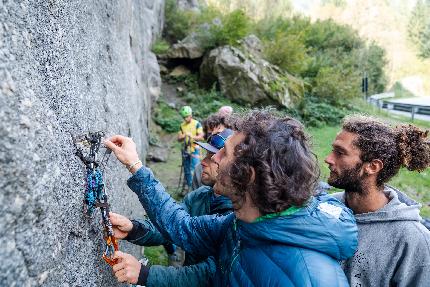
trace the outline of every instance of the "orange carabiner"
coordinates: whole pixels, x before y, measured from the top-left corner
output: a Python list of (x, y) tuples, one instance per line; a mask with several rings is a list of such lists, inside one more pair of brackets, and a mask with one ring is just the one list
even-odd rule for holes
[(104, 253), (102, 257), (110, 266), (112, 266), (118, 263), (118, 259), (114, 259), (113, 256), (114, 256), (114, 252), (119, 250), (118, 242), (117, 242), (115, 237), (113, 236), (108, 236), (106, 237), (105, 238), (106, 244), (106, 248)]

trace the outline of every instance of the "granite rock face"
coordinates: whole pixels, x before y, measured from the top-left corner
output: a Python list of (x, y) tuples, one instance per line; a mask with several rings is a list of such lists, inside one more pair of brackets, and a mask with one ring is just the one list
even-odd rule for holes
[[(138, 146), (141, 157), (145, 159), (151, 102), (158, 96), (161, 83), (156, 58), (150, 51), (151, 45), (163, 26), (164, 0), (124, 1), (73, 1), (61, 0), (17, 1), (7, 0), (0, 3), (0, 95), (0, 228), (0, 259), (0, 286), (124, 286), (117, 283), (110, 268), (101, 258), (104, 246), (99, 210), (90, 219), (82, 213), (85, 184), (85, 167), (75, 155), (71, 136), (90, 131), (104, 131), (109, 135), (119, 133), (133, 137)], [(112, 155), (104, 172), (112, 210), (133, 217), (141, 216), (143, 211), (134, 194), (126, 187), (127, 172)], [(121, 242), (119, 249), (139, 256), (140, 248)]]

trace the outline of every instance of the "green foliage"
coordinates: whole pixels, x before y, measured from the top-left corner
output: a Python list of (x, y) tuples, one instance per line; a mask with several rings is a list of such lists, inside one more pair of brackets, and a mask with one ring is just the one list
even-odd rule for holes
[(174, 43), (185, 38), (189, 33), (191, 28), (190, 21), (190, 17), (193, 16), (193, 12), (180, 11), (177, 6), (176, 0), (166, 0), (165, 5), (165, 20), (163, 32), (163, 37), (169, 41), (170, 43)]
[(170, 46), (168, 42), (166, 40), (162, 39), (157, 39), (153, 45), (151, 50), (157, 55), (161, 55), (167, 53), (170, 48)]
[(192, 107), (193, 111), (193, 117), (201, 121), (208, 117), (211, 114), (217, 112), (219, 108), (225, 105), (232, 106), (236, 111), (240, 109), (240, 106), (234, 103), (229, 100), (219, 91), (218, 92), (214, 86), (210, 91), (198, 87), (197, 78), (195, 75), (187, 75), (189, 76), (184, 76), (177, 80), (185, 84), (186, 90), (180, 96), (186, 103)]
[(146, 257), (148, 258), (151, 265), (162, 265), (167, 266), (168, 262), (168, 257), (166, 252), (163, 246), (147, 246), (149, 247), (145, 247), (144, 252)]
[(420, 43), (420, 56), (423, 58), (430, 58), (430, 20), (426, 28), (422, 33), (422, 38), (421, 36), (422, 41)]
[(419, 56), (426, 58), (430, 58), (430, 1), (418, 0), (411, 14), (410, 19), (408, 25), (408, 37), (413, 44), (418, 48), (419, 52)]
[[(384, 91), (387, 81), (383, 70), (386, 64), (385, 51), (374, 43), (367, 45), (350, 26), (338, 24), (331, 20), (311, 22), (309, 18), (297, 16), (289, 18), (266, 18), (254, 24), (242, 10), (236, 10), (227, 14), (223, 14), (218, 10), (209, 7), (202, 10), (201, 13), (187, 14), (187, 25), (183, 25), (188, 33), (194, 32), (196, 37), (209, 49), (222, 45), (237, 45), (238, 41), (250, 33), (256, 34), (262, 41), (264, 49), (263, 54), (268, 61), (280, 67), (282, 71), (300, 78), (305, 83), (303, 92), (303, 84), (298, 85), (287, 78), (271, 82), (268, 87), (271, 92), (275, 94), (282, 90), (287, 85), (290, 91), (298, 95), (308, 94), (308, 98), (303, 100), (299, 97), (293, 101), (295, 105), (303, 103), (297, 113), (307, 122), (312, 125), (317, 125), (319, 120), (323, 123), (335, 122), (342, 117), (347, 102), (361, 97), (361, 81), (363, 74), (367, 74), (369, 81), (369, 93), (378, 93)], [(196, 110), (195, 116), (203, 118), (224, 104), (225, 98), (214, 88), (209, 91), (204, 91), (198, 87), (197, 80), (190, 77), (186, 77), (180, 80), (186, 81), (187, 91), (182, 97)], [(325, 1), (338, 6), (344, 5), (344, 1)], [(209, 104), (194, 106), (193, 102), (204, 102)]]
[(385, 88), (387, 84), (387, 79), (384, 71), (384, 67), (387, 63), (385, 50), (380, 47), (376, 43), (372, 42), (366, 51), (366, 62), (365, 71), (367, 72), (369, 80), (369, 94), (375, 94), (384, 92)]
[(300, 118), (306, 126), (311, 127), (319, 127), (325, 125), (331, 126), (339, 124), (344, 116), (354, 111), (358, 111), (351, 106), (335, 106), (328, 103), (318, 98), (307, 95), (304, 100), (301, 104), (298, 109), (298, 114)]
[(245, 37), (250, 33), (251, 29), (252, 23), (249, 17), (241, 10), (236, 10), (228, 14), (220, 16), (216, 18), (208, 25), (199, 26), (196, 31), (197, 32), (197, 36), (204, 47), (207, 50), (211, 49), (215, 47), (226, 45), (237, 46), (240, 40)]
[[(360, 89), (362, 75), (366, 72), (369, 76), (369, 86), (370, 92), (380, 92), (384, 90), (386, 83), (386, 78), (383, 69), (386, 63), (385, 56), (385, 51), (373, 43), (367, 47), (364, 42), (350, 26), (340, 25), (331, 20), (311, 22), (308, 18), (298, 16), (289, 18), (264, 19), (258, 23), (256, 30), (257, 35), (261, 38), (264, 44), (264, 55), (272, 63), (292, 74), (299, 76), (305, 81), (308, 93), (328, 103), (342, 106), (347, 101), (361, 96)], [(276, 90), (276, 83), (270, 86)]]
[(236, 10), (224, 15), (218, 10), (212, 7), (202, 8), (200, 12), (190, 11), (183, 11), (179, 10), (175, 0), (167, 0), (165, 8), (165, 23), (163, 35), (169, 42), (174, 43), (184, 38), (194, 32), (196, 37), (207, 50), (218, 46), (227, 45), (237, 45), (238, 41), (248, 35), (251, 29), (252, 25), (251, 19), (241, 10)]
[(180, 124), (182, 123), (182, 119), (179, 114), (177, 110), (169, 106), (168, 104), (161, 100), (159, 100), (155, 109), (153, 117), (154, 121), (166, 131), (170, 133), (177, 132), (179, 129)]
[(313, 52), (324, 50), (333, 49), (340, 53), (345, 52), (349, 52), (355, 49), (362, 47), (364, 43), (359, 37), (356, 31), (351, 28), (350, 26), (337, 24), (332, 19), (321, 21), (319, 20), (312, 24), (306, 32), (305, 39), (307, 46), (313, 49)]
[(331, 104), (340, 105), (355, 98), (359, 95), (359, 88), (361, 80), (360, 76), (354, 75), (354, 71), (348, 70), (341, 70), (336, 67), (324, 67), (319, 70), (314, 82), (315, 84), (312, 91), (315, 96), (320, 98)]
[(310, 60), (306, 52), (307, 48), (299, 35), (290, 34), (284, 35), (284, 33), (277, 33), (272, 43), (266, 41), (264, 49), (266, 57), (268, 61), (293, 74), (296, 75), (300, 74), (306, 67), (306, 63)]

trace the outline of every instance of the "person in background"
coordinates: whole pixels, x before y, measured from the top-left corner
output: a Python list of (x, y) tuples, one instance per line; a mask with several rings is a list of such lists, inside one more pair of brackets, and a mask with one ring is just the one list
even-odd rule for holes
[(230, 106), (222, 106), (218, 111), (218, 113), (216, 113), (222, 117), (227, 117), (231, 116), (233, 112), (233, 108)]
[[(139, 281), (141, 285), (165, 287), (174, 286), (209, 286), (216, 270), (214, 257), (203, 257), (189, 253), (185, 255), (184, 267), (175, 268), (155, 265), (153, 266), (148, 266), (141, 264), (131, 255), (124, 253), (119, 253), (119, 257), (125, 267), (123, 268), (129, 274), (141, 274)], [(198, 216), (210, 214), (219, 214), (224, 215), (233, 212), (232, 202), (226, 197), (214, 194), (213, 187), (216, 181), (217, 173), (217, 165), (212, 159), (214, 154), (224, 147), (225, 140), (229, 138), (233, 133), (231, 129), (226, 129), (221, 133), (212, 135), (207, 142), (196, 142), (207, 152), (201, 163), (203, 167), (202, 181), (204, 185), (186, 195), (181, 204), (184, 210), (192, 216)], [(111, 212), (110, 217), (116, 237), (141, 246), (148, 246), (167, 245), (171, 244), (157, 229), (149, 219), (139, 220), (131, 220), (121, 215)], [(122, 274), (114, 272), (119, 280)], [(119, 264), (114, 271), (122, 267)]]
[(343, 267), (351, 286), (382, 286), (429, 286), (430, 278), (430, 232), (420, 223), (421, 219), (419, 213), (420, 205), (400, 191), (385, 184), (398, 173), (400, 168), (405, 168), (411, 171), (423, 171), (430, 166), (430, 142), (428, 138), (428, 131), (423, 131), (413, 125), (401, 125), (397, 127), (392, 127), (374, 118), (361, 116), (351, 116), (344, 119), (342, 129), (336, 137), (332, 145), (333, 149), (325, 160), (330, 170), (328, 184), (346, 191), (334, 195), (353, 210), (359, 231), (358, 248), (354, 256), (343, 262)]
[(196, 120), (192, 118), (192, 110), (190, 106), (183, 106), (179, 112), (184, 120), (180, 126), (180, 130), (177, 137), (178, 141), (183, 142), (182, 155), (183, 166), (184, 176), (186, 182), (187, 190), (183, 191), (183, 194), (192, 189), (192, 177), (195, 166), (200, 162), (200, 150), (198, 146), (195, 142), (200, 141), (204, 139), (204, 135), (203, 130), (201, 123)]

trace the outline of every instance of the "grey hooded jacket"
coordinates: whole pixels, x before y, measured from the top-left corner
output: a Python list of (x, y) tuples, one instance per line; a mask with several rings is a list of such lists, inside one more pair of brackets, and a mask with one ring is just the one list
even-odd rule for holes
[[(385, 192), (390, 200), (387, 205), (375, 212), (355, 215), (359, 233), (359, 241), (358, 248), (354, 256), (343, 262), (343, 267), (351, 287), (380, 286), (430, 286), (430, 232), (420, 223), (421, 219), (419, 214), (420, 204), (411, 199), (401, 192), (389, 186), (385, 186)], [(345, 194), (341, 192), (332, 195), (345, 203)]]

